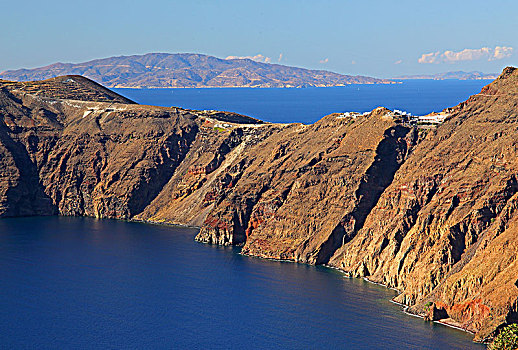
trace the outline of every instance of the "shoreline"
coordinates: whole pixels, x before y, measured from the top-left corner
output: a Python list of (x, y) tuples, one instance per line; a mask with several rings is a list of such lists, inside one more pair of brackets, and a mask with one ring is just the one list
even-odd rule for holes
[[(401, 291), (395, 288), (385, 285), (381, 283), (372, 281), (365, 277), (354, 277), (350, 276), (344, 271), (336, 267), (325, 264), (319, 265), (314, 265), (305, 263), (301, 263), (306, 265), (313, 266), (322, 266), (329, 269), (335, 270), (341, 273), (343, 277), (350, 279), (356, 278), (360, 278), (368, 283), (380, 286), (398, 293), (398, 295), (402, 293)], [(400, 303), (394, 300), (395, 297), (388, 300), (388, 301), (401, 307), (404, 314), (417, 318), (424, 320), (424, 316), (414, 313), (408, 311), (410, 306)], [(474, 336), (475, 333), (454, 324), (439, 320), (431, 321), (431, 322), (464, 332)], [(270, 258), (239, 253), (238, 254), (245, 256), (267, 260), (279, 262), (296, 263), (300, 263), (294, 260)], [(477, 342), (473, 340), (471, 342), (477, 343), (486, 344), (486, 342)], [(209, 244), (210, 243), (202, 242), (201, 243)]]
[[(394, 291), (398, 293), (398, 295), (402, 293), (401, 291), (378, 282), (371, 281), (366, 277), (354, 277), (350, 276), (344, 271), (336, 267), (325, 264), (320, 265), (316, 265), (305, 263), (295, 261), (295, 260), (271, 258), (247, 254), (239, 253), (236, 254), (252, 258), (278, 262), (287, 263), (297, 263), (316, 267), (321, 266), (331, 270), (336, 270), (345, 278), (351, 279), (356, 278), (360, 278), (368, 283), (380, 286)], [(195, 229), (199, 230), (202, 227), (191, 225), (163, 222), (151, 220), (133, 219), (103, 218), (98, 218), (90, 216), (80, 216), (58, 215), (44, 215), (40, 217), (66, 217), (89, 218), (99, 220), (112, 220), (123, 221), (131, 223), (148, 224), (158, 226), (165, 226), (174, 227)], [(410, 306), (400, 303), (394, 300), (395, 297), (388, 300), (388, 301), (401, 307), (404, 314), (425, 320), (423, 316), (408, 311)], [(450, 323), (439, 320), (431, 322), (474, 335), (475, 333)], [(29, 215), (27, 216), (4, 217), (7, 219), (18, 218), (39, 217), (37, 216)], [(214, 244), (206, 242), (197, 241), (193, 238), (195, 242), (204, 244), (217, 246), (221, 247), (221, 245)], [(472, 340), (475, 343), (487, 344), (484, 341), (476, 342)], [(239, 245), (230, 245), (227, 247), (239, 247)]]
[[(246, 254), (239, 252), (238, 254), (243, 256), (270, 261), (288, 263), (295, 263), (302, 264), (315, 267), (320, 266), (333, 270), (337, 271), (345, 278), (351, 279), (356, 278), (360, 278), (369, 283), (383, 287), (387, 289), (395, 291), (398, 295), (402, 293), (401, 291), (397, 289), (378, 282), (371, 281), (366, 277), (354, 277), (350, 276), (344, 271), (336, 267), (325, 264), (319, 265), (313, 265), (311, 264), (298, 262), (294, 260), (287, 259), (283, 259), (271, 258), (255, 255)], [(424, 320), (424, 317), (418, 314), (412, 313), (407, 310), (411, 307), (410, 306), (400, 303), (394, 300), (395, 297), (388, 300), (388, 301), (401, 307), (404, 314), (417, 318)], [(456, 325), (445, 322), (445, 321), (438, 320), (436, 321), (430, 321), (444, 326), (474, 335), (475, 333)], [(196, 241), (196, 242), (205, 244), (216, 245), (211, 243)], [(178, 225), (177, 226), (188, 227), (192, 227), (194, 226), (182, 225)], [(485, 342), (475, 342), (473, 339), (472, 342), (486, 344)], [(229, 245), (232, 246), (239, 246), (237, 245)], [(147, 221), (140, 221), (145, 223)]]

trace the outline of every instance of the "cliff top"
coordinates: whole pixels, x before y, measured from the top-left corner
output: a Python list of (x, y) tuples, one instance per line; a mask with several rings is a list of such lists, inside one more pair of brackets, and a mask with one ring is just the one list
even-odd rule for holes
[[(0, 90), (5, 89), (9, 91), (40, 97), (62, 100), (70, 100), (88, 102), (86, 108), (93, 103), (125, 104), (130, 105), (132, 110), (168, 110), (172, 109), (168, 107), (151, 106), (141, 105), (123, 96), (118, 94), (91, 80), (82, 76), (76, 75), (66, 75), (39, 81), (20, 82), (10, 81), (0, 79)], [(210, 118), (224, 122), (239, 124), (261, 124), (265, 122), (258, 119), (251, 117), (231, 112), (219, 111), (196, 111), (173, 107), (178, 110), (184, 110), (199, 117)], [(99, 108), (107, 108), (110, 106), (100, 105)], [(120, 108), (127, 109), (128, 106)]]
[(44, 80), (36, 81), (19, 82), (3, 80), (0, 79), (0, 88), (3, 87), (9, 90), (18, 90), (26, 93), (49, 98), (78, 100), (82, 101), (103, 102), (116, 102), (128, 104), (134, 104), (135, 102), (118, 94), (87, 78), (77, 75), (65, 75)]

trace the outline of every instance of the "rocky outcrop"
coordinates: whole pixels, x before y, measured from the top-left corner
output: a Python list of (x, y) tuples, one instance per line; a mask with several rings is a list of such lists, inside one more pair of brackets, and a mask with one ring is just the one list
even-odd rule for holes
[[(417, 128), (406, 124), (383, 107), (364, 115), (331, 114), (314, 124), (269, 124), (237, 114), (142, 106), (125, 102), (118, 96), (80, 79), (57, 79), (25, 86), (0, 81), (0, 216), (39, 215), (79, 215), (200, 226), (197, 241), (223, 245), (243, 245), (242, 253), (253, 256), (332, 266), (353, 277), (363, 277), (401, 291), (395, 300), (408, 306), (408, 310), (429, 320), (452, 324), (475, 333), (477, 341), (489, 338), (503, 325), (518, 321), (518, 171), (516, 138), (518, 131), (518, 71), (508, 67), (497, 80), (463, 103), (446, 111), (449, 115), (441, 126)], [(74, 84), (73, 92), (66, 84)]]

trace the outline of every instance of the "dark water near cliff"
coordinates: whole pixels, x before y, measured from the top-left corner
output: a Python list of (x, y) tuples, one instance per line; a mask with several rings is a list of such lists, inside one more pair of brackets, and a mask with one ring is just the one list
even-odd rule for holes
[(141, 104), (165, 106), (176, 106), (191, 109), (210, 109), (236, 112), (272, 122), (292, 122), (313, 123), (329, 113), (349, 111), (365, 112), (380, 106), (407, 111), (415, 115), (422, 115), (456, 105), (474, 94), (479, 93), (482, 87), (490, 83), (490, 80), (477, 81), (445, 80), (441, 81), (427, 80), (408, 80), (401, 84), (385, 85), (352, 85), (344, 87), (327, 88), (281, 89), (226, 88), (218, 89), (114, 89), (119, 93)]
[(221, 248), (193, 242), (196, 230), (105, 220), (49, 217), (6, 219), (0, 220), (0, 348), (104, 348), (249, 348), (318, 349), (333, 348), (356, 349), (475, 349), (484, 347), (472, 343), (468, 334), (403, 314), (401, 308), (387, 301), (395, 295), (393, 291), (356, 279), (346, 279), (336, 271), (320, 267), (268, 261), (240, 256), (237, 248)]

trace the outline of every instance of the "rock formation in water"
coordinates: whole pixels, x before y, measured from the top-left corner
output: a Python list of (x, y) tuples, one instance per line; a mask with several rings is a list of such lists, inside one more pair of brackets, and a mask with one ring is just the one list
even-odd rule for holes
[(272, 124), (232, 113), (199, 111), (138, 105), (86, 79), (72, 75), (42, 82), (18, 83), (0, 81), (0, 216), (43, 215), (76, 215), (200, 226), (198, 241), (224, 245), (243, 245), (243, 253), (254, 256), (333, 266), (354, 277), (363, 277), (402, 291), (396, 300), (410, 307), (408, 311), (475, 332), (477, 341), (492, 336), (501, 325), (518, 322), (518, 70), (506, 68), (499, 78), (466, 101), (446, 111), (449, 115), (440, 127), (418, 127), (405, 124), (390, 111), (380, 107), (365, 115), (331, 114), (313, 125), (293, 124)]
[(196, 54), (181, 54), (152, 53), (143, 55), (112, 57), (75, 64), (65, 63), (57, 63), (43, 67), (31, 69), (23, 69), (0, 72), (0, 78), (9, 80), (20, 81), (42, 80), (65, 75), (82, 75), (109, 87), (128, 88), (182, 88), (239, 87), (284, 88), (289, 87), (317, 87), (342, 86), (350, 84), (390, 84), (394, 81), (363, 76), (357, 76), (345, 75), (323, 70), (313, 70), (276, 64), (256, 62), (250, 59), (222, 59), (211, 56)]

